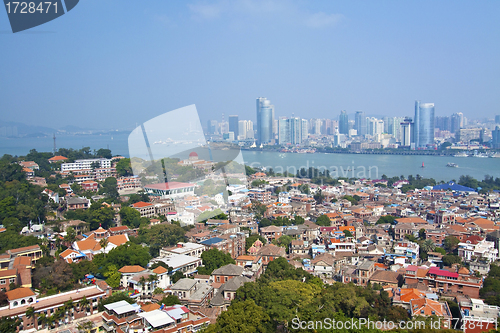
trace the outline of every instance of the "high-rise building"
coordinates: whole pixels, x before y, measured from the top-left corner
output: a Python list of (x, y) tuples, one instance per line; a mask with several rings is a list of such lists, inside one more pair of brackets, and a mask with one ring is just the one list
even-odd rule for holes
[(500, 124), (500, 115), (496, 115), (495, 118), (495, 122), (496, 124)]
[(247, 122), (246, 120), (242, 120), (238, 122), (238, 134), (239, 134), (237, 138), (239, 140), (243, 140), (247, 139)]
[(412, 122), (411, 118), (405, 118), (403, 122), (400, 123), (400, 132), (401, 130), (400, 139), (401, 145), (407, 147), (411, 145), (412, 139), (412, 135), (411, 131), (412, 127)]
[(279, 134), (278, 138), (279, 144), (289, 144), (296, 145), (302, 143), (303, 139), (307, 139), (308, 122), (307, 120), (296, 117), (287, 118), (282, 116), (279, 120)]
[(347, 135), (349, 131), (349, 121), (348, 116), (345, 110), (342, 110), (339, 116), (339, 133), (341, 134), (345, 134)]
[(213, 134), (217, 134), (218, 130), (218, 124), (216, 120), (208, 120), (207, 123), (207, 134), (211, 135)]
[(420, 148), (430, 145), (434, 144), (434, 103), (420, 103), (420, 101), (415, 101), (415, 108), (414, 129), (413, 138), (415, 145), (415, 147)]
[(364, 112), (362, 111), (357, 111), (355, 115), (355, 128), (357, 131), (357, 135), (362, 136), (366, 135), (367, 133), (367, 119)]
[(463, 113), (459, 112), (460, 113), (454, 113), (451, 117), (451, 121), (450, 128), (452, 133), (457, 133), (460, 129), (464, 127), (464, 120)]
[(498, 126), (496, 126), (495, 130), (492, 131), (492, 148), (497, 149), (499, 149), (500, 147), (500, 127)]
[(274, 123), (274, 107), (267, 98), (259, 97), (256, 102), (257, 122), (257, 142), (260, 144), (270, 144), (274, 142), (274, 133), (273, 129)]
[(301, 142), (303, 142), (308, 139), (308, 124), (306, 119), (302, 119), (301, 122)]
[(383, 133), (384, 131), (384, 122), (383, 120), (372, 117), (373, 118), (368, 118), (367, 122), (368, 126), (368, 134), (373, 135), (371, 136), (376, 136)]
[(234, 138), (237, 139), (239, 135), (239, 129), (238, 116), (236, 115), (230, 115), (228, 121), (229, 119), (229, 132), (233, 132), (234, 134)]
[(451, 118), (448, 116), (440, 116), (442, 117), (437, 116), (436, 118), (435, 116), (435, 128), (437, 128), (442, 131), (451, 131)]

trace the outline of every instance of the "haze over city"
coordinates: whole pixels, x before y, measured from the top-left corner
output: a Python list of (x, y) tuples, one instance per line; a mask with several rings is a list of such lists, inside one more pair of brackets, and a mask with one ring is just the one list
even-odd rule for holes
[(195, 103), (204, 125), (208, 119), (220, 119), (221, 113), (245, 115), (255, 122), (255, 97), (265, 96), (274, 102), (276, 115), (336, 119), (343, 109), (350, 115), (361, 109), (368, 115), (393, 116), (413, 115), (415, 99), (435, 103), (436, 116), (448, 116), (459, 111), (468, 117), (492, 117), (499, 112), (500, 66), (498, 62), (500, 24), (496, 16), (500, 8), (498, 1), (470, 2), (369, 2), (239, 1), (226, 1), (177, 3), (157, 1), (142, 2), (139, 10), (136, 2), (86, 0), (78, 5), (78, 9), (52, 22), (18, 34), (10, 34), (6, 13), (0, 14), (0, 37), (2, 48), (0, 67), (0, 120), (52, 127), (71, 125), (98, 128), (131, 128), (167, 111)]

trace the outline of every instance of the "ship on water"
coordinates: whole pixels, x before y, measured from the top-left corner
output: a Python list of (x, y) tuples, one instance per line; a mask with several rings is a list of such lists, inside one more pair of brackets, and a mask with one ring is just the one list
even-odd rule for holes
[(445, 166), (449, 167), (453, 167), (458, 168), (458, 165), (455, 163), (450, 162)]

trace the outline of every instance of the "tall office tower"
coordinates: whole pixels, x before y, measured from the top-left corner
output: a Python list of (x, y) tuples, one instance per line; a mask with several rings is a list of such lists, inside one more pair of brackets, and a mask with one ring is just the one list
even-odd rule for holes
[(425, 147), (434, 143), (434, 103), (420, 103), (420, 101), (415, 101), (415, 113), (414, 126), (413, 141), (417, 148)]
[(257, 142), (260, 144), (269, 144), (273, 142), (274, 138), (274, 133), (273, 129), (274, 125), (274, 107), (267, 98), (259, 97), (256, 102), (257, 120)]
[(495, 122), (496, 124), (500, 124), (500, 115), (496, 115), (495, 118)]
[(211, 135), (213, 134), (217, 134), (218, 126), (218, 124), (216, 120), (208, 120), (207, 123), (207, 134)]
[(234, 137), (237, 141), (239, 134), (239, 129), (238, 116), (236, 115), (230, 115), (228, 120), (229, 122), (229, 132), (233, 132), (234, 133)]
[(400, 141), (402, 146), (410, 146), (412, 141), (412, 135), (411, 131), (412, 127), (412, 120), (408, 118), (405, 118), (403, 122), (400, 125), (400, 129), (401, 133), (400, 136), (401, 140)]
[(247, 139), (247, 122), (246, 120), (242, 120), (238, 122), (238, 133), (239, 135), (235, 138), (238, 140), (243, 140)]
[(496, 149), (500, 148), (500, 127), (498, 126), (496, 126), (495, 130), (492, 131), (492, 148)]
[(451, 119), (450, 129), (452, 133), (456, 133), (459, 129), (463, 128), (465, 124), (464, 125), (464, 120), (463, 113), (459, 112), (460, 113), (456, 113), (452, 114)]
[(333, 135), (333, 121), (330, 119), (324, 119), (322, 123), (321, 130), (321, 134), (326, 135)]
[(301, 142), (303, 142), (308, 139), (308, 124), (306, 119), (302, 119), (301, 122)]
[(451, 131), (451, 118), (447, 116), (439, 116), (435, 117), (435, 128), (437, 128), (442, 131)]
[(367, 134), (367, 120), (364, 112), (362, 111), (357, 111), (355, 115), (355, 128), (357, 131), (357, 135), (362, 136)]
[(367, 122), (368, 126), (368, 134), (375, 136), (383, 133), (384, 131), (384, 122), (383, 120), (372, 117), (373, 118), (368, 118)]
[(345, 134), (347, 135), (349, 131), (349, 121), (348, 116), (345, 110), (342, 110), (340, 115), (339, 116), (339, 133), (341, 134)]
[(400, 124), (404, 121), (404, 117), (385, 117), (383, 118), (384, 124), (384, 132), (388, 134), (391, 134), (398, 141), (400, 141)]
[(249, 139), (254, 139), (255, 133), (254, 128), (253, 121), (249, 120), (247, 120), (246, 125), (246, 138)]
[(282, 116), (279, 120), (279, 131), (278, 140), (279, 144), (290, 144), (295, 145), (300, 144), (303, 140), (303, 136), (305, 132), (307, 139), (307, 130), (308, 124), (307, 120), (296, 117), (288, 118)]
[(315, 135), (321, 135), (321, 126), (323, 122), (321, 119), (314, 119), (314, 125), (312, 129), (311, 133)]

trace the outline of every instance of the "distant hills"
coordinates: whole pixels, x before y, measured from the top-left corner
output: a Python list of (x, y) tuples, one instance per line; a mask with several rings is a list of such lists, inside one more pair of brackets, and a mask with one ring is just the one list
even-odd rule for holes
[[(111, 132), (111, 130), (107, 130), (91, 128), (84, 128), (76, 126), (70, 125), (65, 126), (57, 128), (46, 127), (44, 126), (29, 125), (22, 123), (18, 122), (14, 122), (4, 121), (0, 120), (0, 137), (40, 137), (51, 136), (55, 133), (56, 135), (67, 134), (94, 134), (99, 133), (103, 134)], [(117, 131), (112, 131), (115, 133)]]

